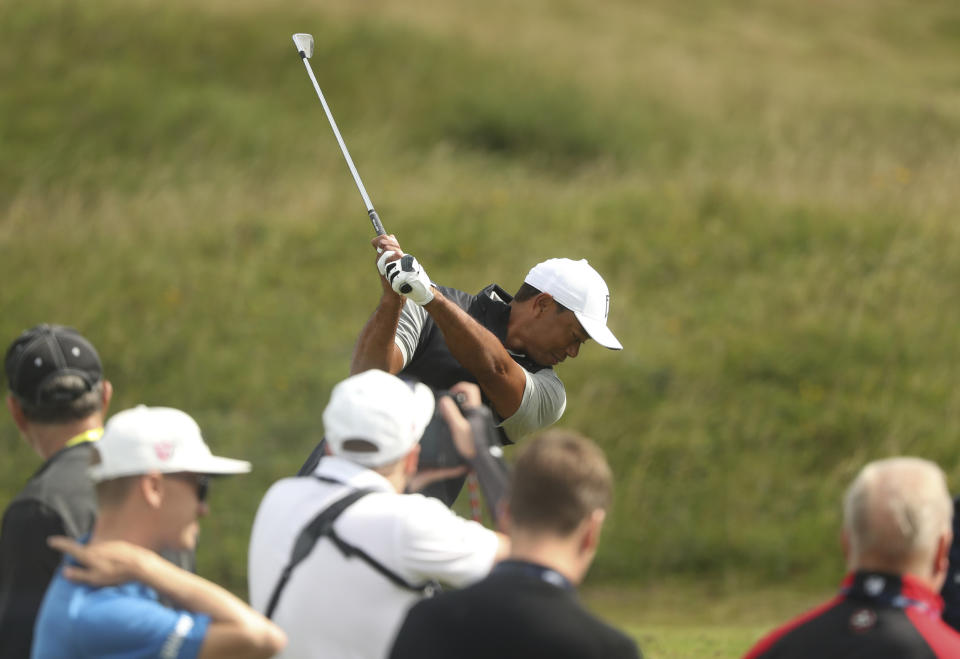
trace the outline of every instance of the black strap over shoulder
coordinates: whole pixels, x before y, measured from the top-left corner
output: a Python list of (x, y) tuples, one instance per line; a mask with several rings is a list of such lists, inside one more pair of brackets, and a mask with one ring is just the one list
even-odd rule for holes
[(321, 536), (329, 534), (332, 530), (332, 525), (335, 520), (345, 509), (373, 490), (359, 489), (350, 492), (320, 512), (299, 534), (294, 544), (290, 559), (282, 572), (279, 580), (274, 589), (265, 613), (267, 618), (271, 618), (278, 603), (279, 598), (289, 579), (294, 568), (308, 556)]
[[(272, 618), (281, 594), (288, 582), (294, 568), (309, 555), (320, 538), (325, 536), (329, 538), (346, 558), (356, 555), (399, 587), (421, 593), (428, 597), (433, 595), (440, 588), (436, 582), (431, 581), (418, 585), (411, 584), (361, 549), (343, 540), (333, 529), (334, 521), (351, 505), (364, 496), (377, 490), (366, 488), (352, 490), (326, 508), (320, 511), (300, 533), (295, 541), (289, 562), (283, 570), (270, 598), (265, 614), (267, 618)], [(319, 480), (330, 483), (343, 484), (335, 480), (321, 476), (313, 475)]]

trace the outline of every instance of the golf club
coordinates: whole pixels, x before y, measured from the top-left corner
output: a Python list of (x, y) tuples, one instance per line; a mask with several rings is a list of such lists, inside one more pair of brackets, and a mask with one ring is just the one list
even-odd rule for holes
[(315, 76), (309, 61), (314, 51), (314, 40), (311, 34), (298, 33), (291, 36), (301, 57), (328, 119), (330, 125), (339, 144), (340, 148), (362, 197), (369, 217), (378, 236), (386, 233), (361, 180), (332, 114)]

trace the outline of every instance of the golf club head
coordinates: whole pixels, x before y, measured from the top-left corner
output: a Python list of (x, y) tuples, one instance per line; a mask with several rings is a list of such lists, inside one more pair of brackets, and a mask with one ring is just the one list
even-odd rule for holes
[(298, 51), (304, 54), (307, 59), (311, 58), (314, 52), (314, 40), (312, 35), (304, 33), (297, 33), (291, 36)]

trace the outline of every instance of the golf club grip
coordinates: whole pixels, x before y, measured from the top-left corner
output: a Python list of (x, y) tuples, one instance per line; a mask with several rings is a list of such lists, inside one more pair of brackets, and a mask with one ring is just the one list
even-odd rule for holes
[(368, 214), (377, 235), (381, 236), (386, 234), (385, 230), (380, 220), (378, 215), (374, 209), (368, 209)]
[[(375, 210), (371, 208), (372, 209), (368, 209), (368, 214), (378, 236), (385, 235), (385, 231), (379, 218)], [(401, 286), (400, 292), (403, 294), (409, 293), (412, 288), (408, 283)]]

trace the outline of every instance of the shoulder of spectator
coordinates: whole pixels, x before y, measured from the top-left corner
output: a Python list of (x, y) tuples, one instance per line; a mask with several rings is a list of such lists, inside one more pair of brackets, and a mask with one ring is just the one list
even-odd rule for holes
[(496, 533), (478, 523), (461, 517), (437, 499), (414, 493), (402, 495), (404, 500), (403, 512), (399, 521), (401, 542), (410, 545), (416, 545), (425, 540), (427, 544), (436, 543), (437, 549), (442, 549), (445, 543), (450, 547), (462, 545), (470, 539), (489, 534), (492, 539)]
[(62, 530), (64, 525), (60, 512), (46, 502), (32, 498), (21, 498), (13, 501), (4, 512), (2, 525), (3, 524), (4, 536), (10, 529), (21, 529), (29, 534), (40, 530), (47, 531), (51, 529)]

